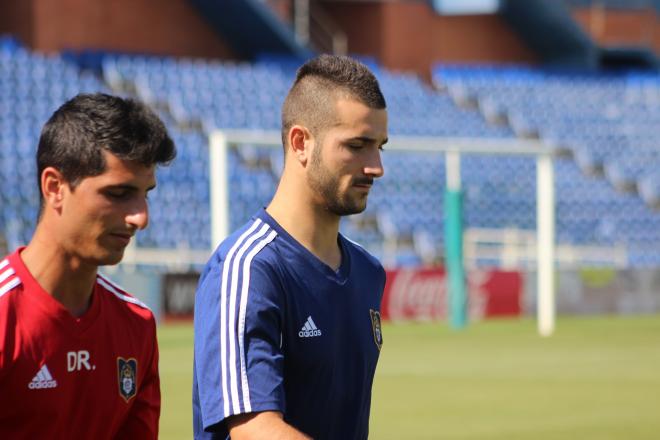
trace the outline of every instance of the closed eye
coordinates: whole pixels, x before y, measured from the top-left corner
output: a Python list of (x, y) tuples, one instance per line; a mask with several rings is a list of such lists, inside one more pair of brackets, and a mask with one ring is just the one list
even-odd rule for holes
[(105, 192), (105, 194), (109, 197), (113, 199), (120, 200), (126, 199), (130, 195), (130, 191), (126, 190), (110, 190)]
[[(130, 185), (123, 185), (119, 186), (115, 186), (106, 188), (103, 192), (106, 196), (111, 199), (120, 201), (127, 200), (138, 194), (140, 191), (138, 188)], [(144, 198), (147, 199), (149, 198), (149, 192), (156, 187), (154, 186), (148, 188), (144, 193)]]

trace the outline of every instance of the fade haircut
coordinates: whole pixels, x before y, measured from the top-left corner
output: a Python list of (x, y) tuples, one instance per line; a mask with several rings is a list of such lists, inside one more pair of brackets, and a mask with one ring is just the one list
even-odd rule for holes
[(289, 91), (282, 108), (282, 140), (286, 154), (288, 133), (293, 125), (299, 124), (308, 128), (314, 136), (320, 136), (325, 129), (334, 123), (334, 104), (336, 99), (341, 98), (354, 99), (373, 109), (386, 109), (386, 103), (375, 76), (365, 65), (349, 57), (324, 54), (308, 61), (298, 69), (295, 81)]
[(80, 94), (69, 100), (56, 110), (44, 126), (41, 133), (36, 157), (39, 189), (41, 197), (41, 175), (46, 167), (53, 167), (60, 171), (73, 190), (83, 178), (103, 174), (106, 166), (103, 151), (108, 152), (123, 160), (134, 161), (145, 166), (166, 165), (176, 157), (176, 148), (163, 123), (157, 115), (145, 105), (134, 100), (122, 98), (101, 93)]

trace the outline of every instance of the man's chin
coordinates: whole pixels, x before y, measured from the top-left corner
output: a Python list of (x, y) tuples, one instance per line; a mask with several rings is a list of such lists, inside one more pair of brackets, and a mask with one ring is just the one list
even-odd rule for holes
[(122, 260), (124, 255), (124, 250), (110, 252), (103, 256), (98, 259), (98, 266), (110, 266), (119, 264)]
[(328, 209), (336, 215), (341, 217), (353, 215), (361, 213), (366, 209), (366, 202), (364, 203), (346, 204), (331, 206)]

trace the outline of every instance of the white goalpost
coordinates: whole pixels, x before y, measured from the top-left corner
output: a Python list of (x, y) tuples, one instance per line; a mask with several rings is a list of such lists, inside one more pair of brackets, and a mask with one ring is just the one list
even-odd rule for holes
[[(447, 190), (459, 192), (461, 183), (460, 168), (460, 156), (472, 154), (485, 155), (505, 155), (535, 157), (537, 173), (536, 254), (537, 280), (537, 319), (538, 331), (541, 336), (550, 336), (555, 330), (555, 196), (553, 157), (553, 149), (539, 141), (510, 139), (445, 138), (436, 137), (392, 136), (387, 145), (387, 151), (429, 152), (446, 154)], [(228, 150), (231, 145), (250, 145), (281, 148), (281, 136), (277, 131), (229, 130), (217, 130), (210, 135), (210, 177), (211, 243), (213, 249), (230, 233), (228, 178), (229, 174)]]

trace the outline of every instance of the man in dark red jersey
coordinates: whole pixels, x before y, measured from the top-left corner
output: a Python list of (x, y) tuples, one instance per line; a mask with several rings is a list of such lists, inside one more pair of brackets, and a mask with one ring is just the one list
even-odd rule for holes
[(103, 94), (77, 95), (58, 109), (43, 128), (36, 157), (41, 198), (40, 218), (28, 247), (18, 249), (0, 262), (0, 439), (153, 439), (157, 438), (160, 407), (160, 392), (155, 321), (148, 307), (96, 272), (99, 266), (117, 264), (134, 233), (148, 224), (147, 192), (155, 187), (155, 167), (175, 159), (175, 147), (160, 119), (143, 104)]

